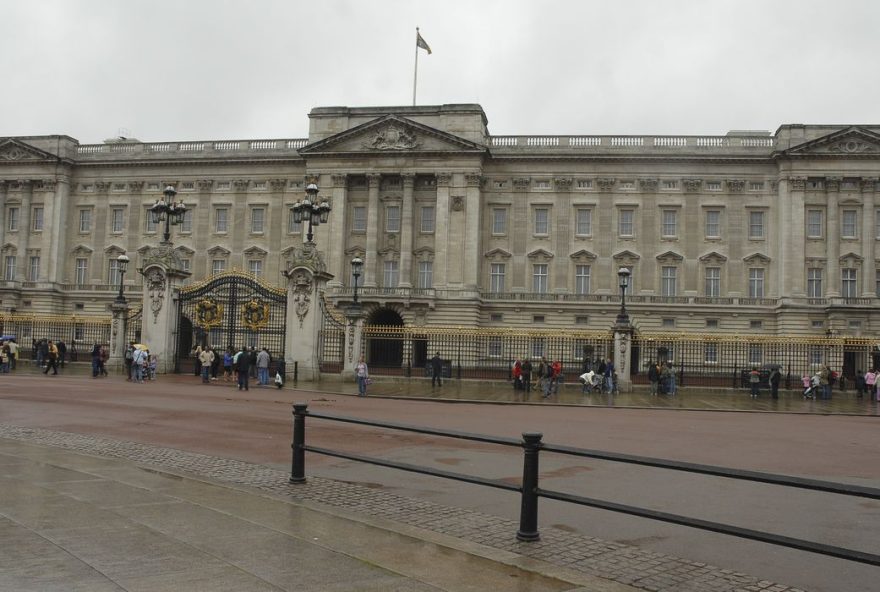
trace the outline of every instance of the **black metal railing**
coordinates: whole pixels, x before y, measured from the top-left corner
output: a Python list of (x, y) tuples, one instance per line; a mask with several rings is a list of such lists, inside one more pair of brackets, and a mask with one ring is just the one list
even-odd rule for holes
[[(744, 470), (548, 444), (542, 442), (543, 435), (539, 433), (523, 433), (521, 440), (396, 423), (371, 421), (358, 418), (309, 412), (306, 404), (293, 404), (293, 429), (291, 483), (305, 483), (305, 451), (386, 467), (520, 493), (521, 497), (520, 525), (515, 538), (526, 542), (539, 540), (538, 519), (538, 501), (540, 497), (656, 520), (876, 566), (880, 566), (880, 555), (811, 541), (629, 505), (539, 488), (539, 454), (541, 450), (573, 456), (625, 463), (808, 490), (880, 500), (880, 489), (848, 484)], [(387, 429), (522, 448), (524, 453), (522, 485), (518, 486), (502, 481), (377, 458), (307, 445), (305, 441), (305, 417)]]

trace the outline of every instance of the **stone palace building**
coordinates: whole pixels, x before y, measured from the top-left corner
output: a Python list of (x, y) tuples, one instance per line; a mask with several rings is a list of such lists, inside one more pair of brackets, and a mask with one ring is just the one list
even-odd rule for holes
[(304, 197), (305, 184), (314, 180), (332, 207), (328, 223), (313, 230), (332, 277), (327, 286), (328, 301), (341, 308), (352, 300), (351, 258), (365, 260), (358, 295), (372, 324), (606, 329), (612, 325), (620, 303), (617, 272), (621, 266), (633, 271), (626, 302), (636, 328), (649, 331), (870, 336), (880, 332), (880, 261), (880, 125), (783, 125), (775, 132), (732, 132), (719, 136), (491, 136), (486, 115), (478, 104), (406, 107), (322, 107), (311, 110), (309, 138), (144, 142), (122, 137), (91, 146), (64, 135), (0, 138), (0, 313), (104, 314), (118, 291), (117, 256), (126, 252), (133, 261), (124, 280), (127, 297), (139, 299), (144, 279), (134, 271), (146, 249), (159, 243), (164, 229), (147, 211), (171, 184), (189, 208), (181, 224), (171, 228), (171, 239), (193, 283), (236, 267), (280, 286), (294, 246), (305, 240), (303, 226), (294, 222), (290, 206)]

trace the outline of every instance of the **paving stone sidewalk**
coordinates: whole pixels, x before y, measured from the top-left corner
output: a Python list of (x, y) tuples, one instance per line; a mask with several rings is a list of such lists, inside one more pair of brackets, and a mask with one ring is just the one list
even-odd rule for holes
[(529, 543), (518, 542), (513, 535), (519, 527), (515, 521), (473, 511), (400, 496), (354, 484), (310, 476), (307, 483), (294, 485), (288, 482), (289, 474), (272, 468), (237, 460), (106, 438), (0, 424), (0, 437), (106, 457), (122, 459), (142, 465), (187, 473), (227, 483), (254, 488), (293, 500), (319, 504), (365, 517), (388, 520), (546, 562), (648, 591), (679, 592), (805, 592), (800, 589), (768, 581), (719, 567), (550, 528), (542, 528), (540, 541)]

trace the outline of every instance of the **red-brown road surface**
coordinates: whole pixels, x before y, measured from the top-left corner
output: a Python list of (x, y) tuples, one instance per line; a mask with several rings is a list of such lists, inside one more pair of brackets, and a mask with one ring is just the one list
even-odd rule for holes
[[(372, 398), (267, 387), (241, 392), (222, 382), (204, 386), (191, 376), (161, 377), (159, 381), (138, 386), (117, 377), (94, 379), (84, 376), (13, 374), (0, 377), (0, 423), (117, 438), (286, 468), (290, 464), (291, 402), (307, 402), (312, 411), (517, 438), (525, 431), (539, 431), (551, 443), (831, 480), (880, 487), (880, 418), (769, 413), (705, 412), (610, 408), (471, 404)], [(636, 505), (877, 553), (880, 549), (880, 502), (544, 453), (541, 457), (541, 487)], [(541, 500), (540, 523), (726, 567), (812, 591), (876, 591), (880, 576), (878, 568), (607, 512)], [(310, 418), (307, 429), (307, 444), (517, 482), (522, 474), (520, 450), (328, 422)], [(517, 519), (520, 499), (514, 494), (307, 453), (307, 473), (366, 484), (401, 494)]]

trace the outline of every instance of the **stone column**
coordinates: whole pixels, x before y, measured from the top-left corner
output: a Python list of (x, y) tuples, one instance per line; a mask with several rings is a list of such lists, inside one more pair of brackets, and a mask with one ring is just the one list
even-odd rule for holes
[(298, 379), (308, 381), (320, 381), (320, 370), (318, 354), (319, 332), (322, 324), (320, 299), (328, 280), (334, 277), (326, 272), (326, 266), (323, 256), (313, 244), (306, 243), (295, 248), (292, 255), (290, 268), (283, 274), (288, 278), (287, 323), (285, 338), (285, 360), (288, 374), (292, 373), (295, 363), (298, 367)]
[(614, 326), (614, 363), (618, 378), (618, 390), (622, 393), (632, 391), (631, 370), (633, 327), (629, 324), (619, 323)]
[(465, 178), (467, 187), (464, 205), (465, 220), (464, 247), (464, 257), (462, 281), (463, 288), (467, 290), (477, 290), (480, 282), (480, 275), (481, 267), (480, 263), (482, 251), (480, 242), (482, 221), (481, 192), (482, 175), (478, 172), (466, 174)]
[(363, 311), (360, 306), (352, 306), (346, 312), (346, 318), (347, 322), (345, 338), (343, 368), (342, 376), (344, 380), (355, 380), (355, 368), (362, 353), (362, 333), (364, 321)]
[(31, 232), (31, 214), (33, 191), (33, 182), (29, 180), (21, 181), (21, 199), (19, 227), (18, 253), (19, 261), (23, 261), (27, 256), (28, 245)]
[(780, 296), (806, 297), (805, 241), (806, 227), (806, 218), (804, 194), (806, 177), (791, 177), (780, 181), (779, 186), (779, 199), (783, 204), (782, 217), (779, 221), (780, 228), (790, 220), (790, 228), (803, 230), (787, 233), (787, 237), (780, 245), (782, 264), (780, 274), (782, 281)]
[(113, 371), (117, 372), (124, 368), (124, 356), (126, 345), (127, 321), (130, 308), (127, 303), (121, 303), (115, 302), (111, 305), (112, 319), (111, 332), (109, 349), (110, 359), (110, 367)]
[(839, 206), (839, 177), (829, 177), (825, 179), (827, 202), (827, 261), (828, 279), (826, 293), (829, 297), (840, 297), (841, 279), (839, 262), (840, 252), (840, 237)]
[(349, 263), (345, 255), (346, 243), (345, 239), (349, 234), (347, 227), (347, 174), (334, 174), (331, 176), (332, 182), (332, 190), (330, 202), (333, 208), (329, 217), (328, 238), (330, 236), (328, 268), (335, 277), (328, 282), (328, 287), (340, 287), (347, 283), (345, 278), (350, 278)]
[(448, 255), (450, 204), (450, 186), (452, 179), (452, 173), (438, 173), (436, 177), (436, 197), (435, 244), (434, 277), (434, 288), (445, 288), (448, 281)]
[(6, 222), (6, 211), (8, 200), (9, 183), (4, 180), (0, 180), (0, 245), (5, 244)]
[(400, 280), (399, 286), (403, 288), (411, 288), (413, 284), (412, 259), (414, 226), (413, 209), (415, 174), (402, 174), (403, 190), (403, 198), (401, 216)]
[(48, 197), (44, 198), (44, 223), (47, 230), (51, 228), (49, 245), (46, 252), (41, 252), (41, 276), (45, 277), (47, 282), (61, 283), (64, 278), (65, 269), (69, 263), (69, 254), (66, 250), (68, 230), (68, 210), (70, 202), (71, 187), (69, 177), (57, 177), (50, 208)]
[(379, 205), (379, 192), (381, 175), (377, 174), (367, 174), (368, 189), (367, 233), (366, 242), (366, 251), (364, 259), (364, 287), (377, 287), (378, 258)]
[(156, 355), (158, 359), (158, 372), (163, 373), (173, 372), (175, 367), (174, 359), (177, 354), (177, 308), (175, 304), (180, 287), (190, 273), (184, 270), (178, 254), (174, 250), (172, 244), (149, 248), (144, 254), (142, 267), (138, 270), (146, 279), (143, 294), (142, 337), (141, 341), (149, 348), (151, 355)]
[(862, 226), (862, 255), (864, 259), (862, 285), (862, 297), (874, 297), (876, 293), (876, 259), (875, 255), (876, 229), (874, 225), (875, 207), (875, 199), (877, 178), (862, 178), (861, 183), (861, 190), (863, 195)]

